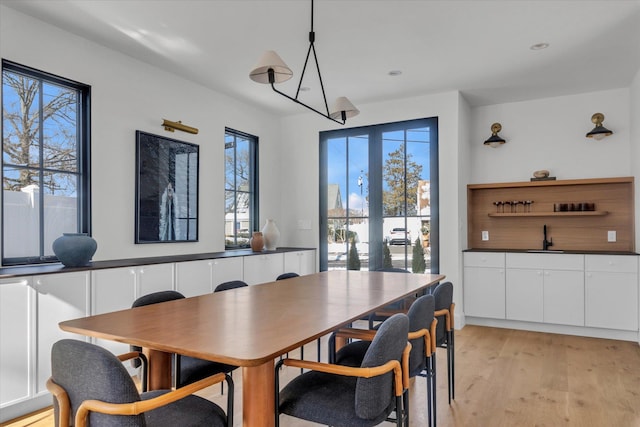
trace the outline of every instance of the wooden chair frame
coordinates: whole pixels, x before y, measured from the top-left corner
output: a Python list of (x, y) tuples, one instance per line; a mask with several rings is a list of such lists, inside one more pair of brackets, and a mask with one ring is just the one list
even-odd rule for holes
[(408, 367), (411, 344), (407, 343), (402, 355), (402, 364), (396, 360), (391, 360), (380, 366), (364, 368), (339, 365), (328, 363), (286, 358), (276, 363), (275, 390), (275, 408), (276, 412), (275, 419), (275, 426), (279, 427), (279, 372), (282, 365), (286, 366), (312, 370), (325, 373), (364, 378), (370, 378), (382, 375), (392, 371), (394, 375), (394, 392), (396, 399), (396, 414), (397, 418), (395, 420), (398, 427), (409, 427), (408, 412), (408, 400), (405, 400), (406, 394), (409, 384)]
[[(75, 418), (75, 427), (86, 427), (88, 422), (88, 416), (91, 411), (112, 415), (137, 415), (177, 401), (209, 386), (226, 381), (228, 385), (227, 412), (227, 427), (233, 427), (233, 394), (234, 386), (229, 374), (219, 373), (151, 399), (136, 402), (116, 404), (95, 400), (84, 400), (78, 409)], [(58, 404), (59, 410), (58, 427), (69, 427), (71, 406), (68, 395), (64, 388), (54, 382), (50, 377), (46, 384), (47, 389), (51, 392)], [(126, 361), (140, 356), (145, 357), (139, 352), (130, 352), (116, 357), (121, 361)]]

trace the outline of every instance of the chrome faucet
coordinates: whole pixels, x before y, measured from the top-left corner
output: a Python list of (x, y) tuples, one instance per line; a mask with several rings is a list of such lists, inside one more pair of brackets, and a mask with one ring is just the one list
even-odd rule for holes
[(543, 229), (543, 250), (546, 251), (551, 246), (553, 246), (552, 238), (549, 240), (547, 240), (547, 226), (548, 225), (544, 224)]

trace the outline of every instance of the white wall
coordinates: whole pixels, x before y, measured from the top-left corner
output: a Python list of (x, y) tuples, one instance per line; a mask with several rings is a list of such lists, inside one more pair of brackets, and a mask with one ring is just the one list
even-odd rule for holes
[[(96, 44), (0, 5), (0, 54), (2, 58), (91, 85), (92, 129), (92, 203), (93, 237), (98, 241), (98, 250), (93, 260), (115, 259), (219, 251), (224, 250), (224, 126), (259, 136), (261, 168), (260, 183), (262, 213), (274, 214), (278, 212), (278, 175), (271, 172), (279, 169), (279, 125), (276, 118), (257, 109)], [(135, 130), (140, 130), (200, 145), (199, 242), (134, 245), (135, 182)], [(160, 125), (163, 119), (178, 120), (201, 129), (198, 135), (166, 132)]]
[[(471, 183), (528, 181), (535, 170), (548, 169), (558, 179), (569, 179), (626, 176), (631, 175), (629, 89), (614, 90), (473, 108), (471, 127), (471, 151), (473, 160), (471, 166)], [(600, 141), (584, 137), (594, 126), (591, 122), (591, 116), (599, 111), (605, 115), (604, 126), (612, 130), (615, 134)], [(486, 147), (483, 143), (491, 134), (490, 127), (495, 121), (503, 124), (500, 134), (507, 142), (497, 148)]]

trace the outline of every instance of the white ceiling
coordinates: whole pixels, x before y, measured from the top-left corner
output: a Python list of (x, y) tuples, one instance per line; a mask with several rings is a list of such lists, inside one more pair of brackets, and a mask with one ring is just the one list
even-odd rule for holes
[[(315, 0), (316, 48), (329, 105), (337, 96), (346, 95), (357, 106), (376, 101), (459, 89), (472, 106), (476, 106), (627, 87), (640, 68), (640, 0), (496, 0), (492, 1), (478, 0)], [(281, 90), (294, 96), (308, 46), (311, 0), (0, 0), (1, 4), (47, 22), (212, 89), (259, 106), (277, 114), (292, 114), (304, 111), (301, 107), (273, 93), (268, 86), (252, 82), (247, 75), (265, 49), (275, 49), (294, 72), (294, 78), (280, 86)], [(316, 74), (309, 69), (302, 84), (312, 89), (300, 95), (300, 99), (321, 110)], [(531, 50), (530, 45), (547, 42), (551, 46), (543, 50)], [(402, 70), (402, 75), (393, 78), (387, 74), (392, 70)]]

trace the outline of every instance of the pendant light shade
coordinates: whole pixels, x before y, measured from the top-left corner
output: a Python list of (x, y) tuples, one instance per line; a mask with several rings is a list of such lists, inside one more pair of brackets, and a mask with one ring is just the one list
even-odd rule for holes
[[(254, 68), (250, 73), (250, 78), (254, 81), (265, 84), (274, 83), (280, 83), (289, 80), (293, 75), (292, 71), (284, 62), (276, 52), (272, 50), (268, 50), (263, 54)], [(274, 80), (272, 83), (269, 79), (269, 69), (273, 69)]]
[(359, 114), (359, 110), (353, 105), (347, 97), (340, 97), (336, 99), (336, 100), (331, 111), (330, 118), (344, 121), (348, 118), (354, 117)]

